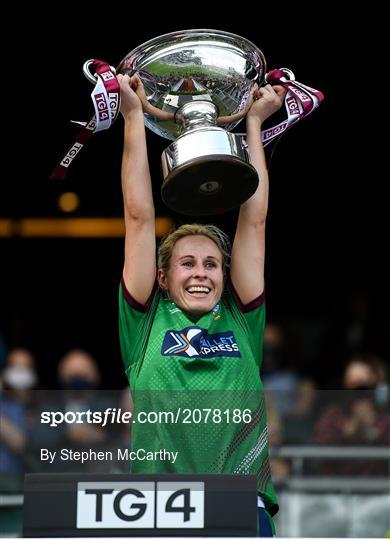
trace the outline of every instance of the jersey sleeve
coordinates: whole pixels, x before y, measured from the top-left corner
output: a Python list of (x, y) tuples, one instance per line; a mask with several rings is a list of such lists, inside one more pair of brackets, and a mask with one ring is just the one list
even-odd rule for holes
[(159, 293), (157, 283), (154, 284), (152, 292), (146, 304), (141, 304), (135, 300), (126, 288), (123, 278), (122, 278), (119, 289), (119, 330), (120, 346), (126, 374), (129, 380), (131, 370), (142, 360), (144, 350), (153, 320), (154, 315)]
[(228, 276), (225, 293), (225, 297), (235, 317), (244, 328), (250, 345), (260, 370), (262, 363), (263, 340), (265, 325), (265, 318), (266, 314), (265, 305), (265, 296), (264, 292), (248, 304), (243, 304), (229, 276)]

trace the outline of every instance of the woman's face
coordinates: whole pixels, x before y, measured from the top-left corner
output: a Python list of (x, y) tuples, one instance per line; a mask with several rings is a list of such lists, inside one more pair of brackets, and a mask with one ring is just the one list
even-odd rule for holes
[(176, 305), (189, 314), (199, 316), (213, 309), (220, 299), (222, 294), (223, 286), (222, 255), (216, 244), (207, 237), (198, 235), (184, 237), (177, 241), (173, 249), (170, 266), (167, 272), (160, 268), (158, 275), (160, 287), (169, 292), (169, 296)]

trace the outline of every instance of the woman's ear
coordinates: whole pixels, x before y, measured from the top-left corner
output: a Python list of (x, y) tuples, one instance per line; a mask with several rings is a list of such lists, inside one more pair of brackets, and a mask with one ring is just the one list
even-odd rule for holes
[(162, 269), (158, 269), (157, 276), (158, 281), (159, 285), (162, 290), (167, 291), (168, 289), (167, 277), (166, 272)]

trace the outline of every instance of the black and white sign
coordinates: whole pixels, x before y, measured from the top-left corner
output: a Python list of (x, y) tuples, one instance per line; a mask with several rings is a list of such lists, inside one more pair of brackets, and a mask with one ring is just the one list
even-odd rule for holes
[(121, 537), (200, 537), (225, 536), (254, 537), (257, 532), (257, 510), (256, 477), (243, 475), (158, 474), (154, 475), (66, 473), (51, 474), (34, 473), (25, 475), (23, 515), (23, 537), (77, 538), (88, 537), (102, 538)]
[(78, 482), (77, 489), (77, 529), (150, 528), (204, 528), (204, 482), (114, 482)]

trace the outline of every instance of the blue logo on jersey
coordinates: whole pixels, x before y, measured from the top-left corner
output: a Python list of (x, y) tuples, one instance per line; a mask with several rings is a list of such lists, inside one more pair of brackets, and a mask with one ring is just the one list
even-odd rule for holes
[(161, 354), (165, 356), (174, 355), (185, 357), (201, 357), (206, 358), (223, 356), (236, 357), (242, 357), (234, 335), (232, 331), (223, 332), (214, 334), (209, 334), (207, 330), (199, 327), (191, 326), (179, 331), (173, 330), (166, 332), (162, 345)]

